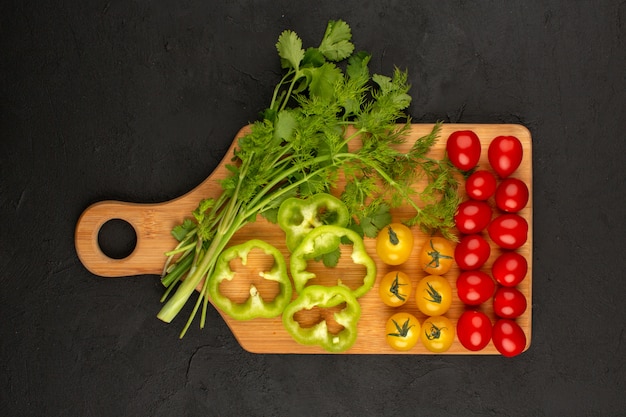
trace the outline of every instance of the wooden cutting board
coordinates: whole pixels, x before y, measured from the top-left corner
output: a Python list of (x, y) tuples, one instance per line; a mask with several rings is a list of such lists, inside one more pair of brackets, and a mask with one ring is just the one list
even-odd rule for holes
[[(165, 259), (164, 253), (174, 247), (177, 243), (170, 234), (171, 229), (182, 222), (194, 210), (201, 199), (218, 195), (221, 189), (218, 180), (229, 175), (224, 165), (230, 161), (237, 139), (249, 131), (247, 125), (239, 132), (221, 163), (211, 175), (194, 189), (182, 196), (168, 202), (153, 204), (141, 204), (113, 201), (102, 201), (89, 206), (79, 218), (75, 232), (75, 243), (78, 256), (88, 270), (101, 277), (120, 277), (144, 274), (161, 274)], [(529, 223), (528, 241), (518, 250), (528, 261), (528, 275), (517, 287), (527, 297), (528, 309), (517, 321), (527, 335), (527, 349), (531, 343), (532, 287), (532, 145), (530, 132), (524, 126), (512, 124), (444, 124), (438, 142), (430, 152), (433, 157), (440, 158), (444, 155), (446, 138), (455, 130), (472, 130), (481, 138), (482, 150), (479, 168), (490, 170), (487, 158), (488, 145), (493, 138), (502, 135), (514, 135), (522, 142), (524, 153), (521, 165), (512, 177), (521, 178), (530, 188), (530, 198), (528, 204), (520, 213)], [(385, 341), (385, 321), (396, 311), (409, 311), (422, 322), (426, 317), (416, 308), (414, 291), (406, 304), (398, 309), (385, 306), (380, 300), (377, 283), (371, 291), (359, 299), (362, 309), (357, 341), (347, 354), (426, 354), (430, 353), (420, 342), (409, 352), (399, 352), (390, 348)], [(300, 345), (292, 339), (283, 327), (280, 317), (273, 319), (256, 319), (249, 321), (237, 321), (222, 315), (238, 342), (247, 351), (258, 353), (328, 353), (320, 348)], [(137, 235), (136, 247), (130, 255), (123, 259), (111, 259), (102, 252), (98, 244), (98, 234), (103, 224), (112, 219), (122, 219), (131, 224)], [(253, 237), (263, 239), (280, 249), (288, 260), (288, 252), (285, 246), (283, 233), (278, 226), (259, 218), (256, 222), (247, 225), (234, 236), (232, 244), (241, 243)], [(404, 271), (411, 277), (413, 288), (425, 274), (418, 265), (418, 254), (426, 236), (414, 227), (415, 245), (409, 261), (398, 267), (386, 266), (376, 258), (374, 239), (365, 238), (365, 244), (378, 266), (378, 281), (386, 272), (396, 269)], [(455, 265), (445, 276), (452, 286), (454, 301), (446, 316), (455, 323), (465, 308), (456, 295), (455, 282), (460, 270)], [(413, 124), (409, 139), (399, 149), (407, 150), (416, 139), (430, 133), (433, 124)], [(499, 354), (491, 341), (485, 349), (478, 352), (467, 351), (455, 337), (455, 342), (446, 354)], [(493, 262), (502, 251), (483, 233), (493, 247), (490, 258), (482, 270), (489, 273)], [(407, 206), (392, 211), (394, 221), (406, 219), (414, 214)], [(495, 321), (491, 300), (477, 307)], [(358, 272), (348, 267), (339, 271), (343, 280), (349, 280), (352, 274), (359, 280)], [(188, 318), (182, 314), (169, 325), (182, 327)], [(494, 209), (494, 216), (498, 213), (492, 198), (488, 201)], [(424, 184), (416, 183), (415, 188), (423, 188)], [(351, 146), (359, 146), (355, 141)], [(464, 197), (464, 187), (460, 186)]]

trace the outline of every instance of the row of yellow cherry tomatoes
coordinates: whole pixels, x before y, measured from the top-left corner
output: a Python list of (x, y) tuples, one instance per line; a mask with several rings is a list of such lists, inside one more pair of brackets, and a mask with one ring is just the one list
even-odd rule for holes
[[(410, 350), (420, 341), (429, 350), (436, 353), (446, 352), (455, 340), (455, 326), (445, 315), (449, 309), (452, 301), (452, 289), (447, 279), (442, 276), (450, 270), (454, 260), (454, 252), (451, 242), (441, 237), (432, 237), (426, 240), (420, 252), (419, 259), (423, 269), (428, 275), (419, 280), (415, 289), (417, 309), (427, 317), (421, 324), (415, 315), (405, 311), (396, 312), (386, 322), (386, 340), (391, 347), (400, 351)], [(377, 239), (376, 251), (379, 258), (388, 265), (400, 265), (408, 260), (414, 245), (413, 234), (407, 226), (399, 223), (392, 223), (381, 231)], [(379, 284), (379, 295), (383, 303), (391, 307), (399, 307), (407, 303), (412, 291), (411, 279), (404, 271), (394, 270), (385, 274)]]

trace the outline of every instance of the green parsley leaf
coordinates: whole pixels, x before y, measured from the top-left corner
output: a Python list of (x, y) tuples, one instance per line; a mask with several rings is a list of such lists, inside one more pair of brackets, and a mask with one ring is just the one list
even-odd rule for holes
[(295, 32), (286, 29), (279, 37), (276, 47), (279, 55), (282, 60), (283, 68), (291, 68), (298, 70), (301, 62), (306, 52), (302, 48), (302, 41)]
[(341, 252), (340, 248), (338, 248), (328, 253), (326, 253), (316, 258), (317, 261), (321, 260), (323, 263), (325, 267), (327, 267), (331, 268), (337, 266), (338, 263), (341, 256)]
[(172, 229), (171, 234), (177, 241), (181, 242), (186, 236), (190, 232), (195, 228), (195, 223), (191, 220), (187, 218), (183, 222), (182, 224), (177, 226)]
[(278, 113), (276, 121), (274, 125), (274, 138), (276, 139), (289, 140), (293, 134), (294, 131), (297, 125), (297, 121), (293, 113), (288, 110), (283, 110)]
[(309, 47), (306, 51), (301, 64), (301, 67), (318, 67), (324, 64), (326, 60), (324, 56), (318, 48)]
[(351, 56), (348, 60), (348, 63), (346, 69), (346, 75), (351, 78), (360, 78), (364, 77), (369, 79), (369, 70), (368, 66), (371, 59), (371, 55), (365, 51), (361, 51)]
[(321, 43), (319, 49), (326, 58), (332, 61), (340, 61), (350, 56), (354, 50), (354, 45), (350, 41), (352, 37), (350, 28), (347, 23), (341, 20), (331, 21), (328, 23), (327, 28)]
[(383, 95), (387, 94), (393, 90), (393, 86), (391, 77), (386, 76), (378, 74), (373, 74), (372, 76), (372, 80), (379, 86), (381, 91)]
[(375, 210), (371, 212), (368, 210), (359, 215), (359, 222), (365, 235), (372, 238), (376, 237), (379, 231), (391, 222), (392, 218), (388, 204), (379, 204)]
[(333, 98), (335, 91), (335, 85), (344, 78), (340, 69), (331, 63), (326, 63), (320, 67), (308, 69), (305, 71), (310, 74), (311, 80), (309, 90), (312, 95), (322, 98), (326, 100), (330, 100)]

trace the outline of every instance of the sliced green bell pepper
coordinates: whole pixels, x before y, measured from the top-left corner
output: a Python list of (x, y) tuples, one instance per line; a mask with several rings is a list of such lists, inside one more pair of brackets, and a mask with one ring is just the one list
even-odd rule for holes
[[(218, 258), (214, 272), (211, 276), (208, 285), (208, 292), (214, 304), (231, 317), (238, 320), (249, 320), (255, 318), (271, 318), (280, 315), (287, 304), (291, 301), (293, 290), (287, 272), (285, 259), (278, 249), (262, 240), (253, 239), (244, 243), (225, 249)], [(244, 303), (237, 303), (221, 293), (219, 288), (221, 281), (234, 279), (237, 274), (232, 270), (229, 263), (234, 259), (241, 258), (242, 264), (246, 266), (249, 253), (255, 248), (274, 258), (274, 263), (270, 270), (258, 273), (265, 279), (275, 281), (279, 284), (279, 294), (271, 301), (266, 302), (252, 283), (250, 289), (250, 295)]]
[(331, 225), (344, 227), (348, 224), (350, 217), (348, 210), (344, 203), (336, 197), (326, 193), (319, 193), (305, 199), (295, 198), (290, 198), (281, 203), (277, 217), (278, 226), (286, 233), (286, 244), (290, 252), (293, 252), (305, 236), (312, 230), (317, 227), (324, 225)]
[[(282, 316), (283, 325), (294, 340), (303, 345), (318, 345), (330, 352), (342, 352), (353, 346), (357, 337), (357, 324), (361, 314), (360, 304), (349, 289), (339, 286), (329, 287), (317, 285), (312, 285), (305, 288), (296, 299), (289, 304), (285, 309)], [(334, 320), (344, 328), (338, 334), (329, 333), (327, 322), (323, 320), (311, 327), (303, 328), (298, 321), (293, 318), (296, 313), (303, 310), (309, 310), (314, 307), (325, 308), (332, 308), (345, 302), (345, 306), (341, 311), (334, 313)]]
[[(335, 226), (325, 225), (316, 228), (306, 235), (300, 244), (291, 255), (290, 260), (290, 268), (296, 291), (300, 294), (305, 287), (308, 280), (316, 277), (315, 273), (311, 272), (307, 270), (309, 260), (318, 258), (326, 254), (334, 251), (340, 248), (343, 237), (352, 242), (352, 249), (351, 258), (354, 263), (362, 265), (366, 267), (366, 273), (362, 285), (352, 291), (356, 298), (360, 297), (367, 293), (374, 285), (377, 271), (375, 262), (367, 253), (363, 240), (359, 234), (347, 228)], [(343, 285), (339, 277), (337, 285)]]

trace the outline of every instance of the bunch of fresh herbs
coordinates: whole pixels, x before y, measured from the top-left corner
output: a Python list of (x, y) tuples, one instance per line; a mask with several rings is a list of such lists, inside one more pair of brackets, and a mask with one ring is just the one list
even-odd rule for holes
[[(304, 48), (297, 34), (289, 30), (281, 34), (276, 45), (284, 73), (274, 90), (269, 107), (263, 111), (261, 119), (251, 125), (250, 132), (240, 139), (234, 151), (234, 161), (228, 165), (231, 175), (221, 183), (222, 195), (201, 201), (190, 219), (174, 229), (173, 233), (180, 243), (169, 253), (162, 280), (167, 289), (163, 299), (169, 298), (157, 316), (168, 323), (176, 316), (200, 284), (205, 281), (190, 317), (181, 334), (182, 338), (202, 304), (200, 327), (204, 326), (208, 300), (206, 283), (211, 277), (218, 257), (235, 233), (261, 215), (274, 222), (279, 205), (287, 198), (295, 196), (304, 197), (333, 190), (341, 172), (347, 182), (341, 197), (353, 216), (350, 227), (366, 236), (372, 237), (391, 220), (390, 207), (407, 205), (415, 209), (415, 216), (405, 221), (410, 225), (418, 225), (426, 232), (440, 231), (444, 236), (452, 237), (453, 217), (459, 202), (453, 169), (447, 161), (428, 158), (427, 154), (437, 138), (440, 127), (437, 123), (430, 134), (417, 140), (406, 154), (397, 150), (397, 145), (404, 142), (411, 127), (406, 111), (411, 101), (406, 72), (397, 69), (389, 76), (370, 73), (368, 66), (371, 56), (364, 52), (355, 52), (350, 27), (343, 20), (329, 22), (319, 47)], [(429, 184), (419, 193), (412, 187), (419, 176), (426, 176)], [(358, 141), (358, 146), (347, 147), (351, 141)]]

